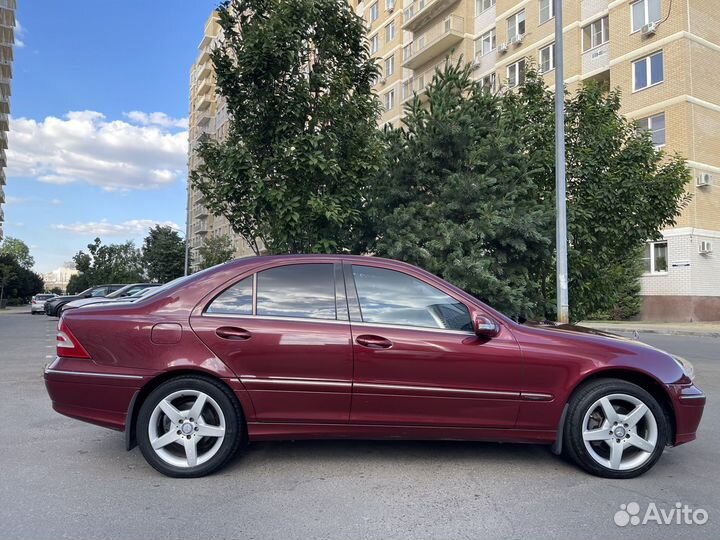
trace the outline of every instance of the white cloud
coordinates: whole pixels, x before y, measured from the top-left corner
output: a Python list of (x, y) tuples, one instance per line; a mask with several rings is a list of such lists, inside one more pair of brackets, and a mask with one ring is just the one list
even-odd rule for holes
[(23, 27), (18, 19), (16, 19), (16, 24), (14, 34), (15, 32), (15, 46), (19, 48), (25, 47), (25, 43), (23, 39), (21, 39), (25, 33), (25, 28)]
[(58, 206), (63, 204), (62, 200), (60, 199), (55, 198), (50, 201), (50, 203), (51, 205)]
[(28, 201), (28, 199), (20, 197), (14, 196), (6, 196), (5, 201), (6, 204), (22, 204)]
[(98, 222), (77, 222), (73, 224), (58, 224), (52, 225), (53, 229), (85, 235), (108, 236), (121, 236), (128, 237), (145, 235), (149, 229), (156, 225), (169, 226), (173, 228), (182, 230), (179, 225), (171, 221), (166, 221), (160, 222), (156, 220), (146, 219), (141, 219), (137, 220), (131, 220), (114, 224), (105, 219)]
[(173, 118), (164, 113), (160, 112), (147, 113), (139, 111), (132, 111), (122, 114), (134, 123), (142, 125), (153, 125), (168, 128), (182, 128), (187, 129), (188, 125), (188, 118)]
[[(71, 111), (62, 118), (48, 117), (41, 121), (27, 118), (11, 119), (9, 148), (7, 152), (8, 167), (7, 171), (9, 176), (32, 177), (44, 182), (61, 185), (83, 182), (111, 191), (145, 190), (158, 188), (185, 178), (187, 155), (187, 130), (178, 128), (180, 121), (159, 113), (150, 113), (147, 125), (139, 121), (107, 120), (102, 113), (95, 111)], [(154, 123), (149, 119), (158, 114), (167, 120), (160, 126), (158, 118)]]

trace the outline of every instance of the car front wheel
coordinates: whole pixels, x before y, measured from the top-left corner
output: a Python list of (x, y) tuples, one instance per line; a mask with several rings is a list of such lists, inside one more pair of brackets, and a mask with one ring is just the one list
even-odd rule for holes
[(136, 429), (138, 445), (149, 464), (161, 473), (174, 477), (199, 477), (212, 473), (227, 463), (237, 451), (243, 436), (242, 424), (243, 418), (238, 402), (230, 390), (217, 381), (202, 376), (182, 376), (164, 383), (150, 393), (141, 406)]
[(662, 407), (652, 395), (637, 385), (618, 379), (603, 379), (591, 382), (577, 392), (570, 401), (566, 423), (564, 445), (570, 457), (580, 466), (592, 474), (608, 478), (631, 478), (641, 475), (653, 467), (662, 453), (669, 438), (669, 425)]

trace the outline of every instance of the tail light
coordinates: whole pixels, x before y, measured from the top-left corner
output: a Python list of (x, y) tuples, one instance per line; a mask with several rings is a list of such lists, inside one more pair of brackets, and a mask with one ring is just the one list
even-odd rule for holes
[(90, 359), (89, 355), (85, 349), (80, 343), (70, 330), (64, 321), (64, 318), (61, 318), (58, 324), (58, 330), (56, 338), (56, 352), (57, 356), (69, 358)]

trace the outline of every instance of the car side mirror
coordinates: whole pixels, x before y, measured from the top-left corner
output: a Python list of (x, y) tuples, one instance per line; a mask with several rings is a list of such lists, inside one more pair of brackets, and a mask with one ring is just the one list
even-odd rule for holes
[(92, 296), (92, 294), (90, 293), (88, 293), (82, 296), (85, 298), (91, 298)]
[(474, 319), (474, 329), (476, 336), (484, 338), (491, 338), (497, 336), (500, 330), (499, 325), (491, 319), (485, 316), (477, 315)]

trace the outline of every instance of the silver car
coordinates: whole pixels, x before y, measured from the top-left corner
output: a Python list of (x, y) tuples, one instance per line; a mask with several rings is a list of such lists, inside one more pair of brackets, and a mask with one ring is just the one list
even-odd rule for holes
[(44, 313), (45, 309), (45, 302), (48, 300), (57, 296), (56, 294), (37, 294), (32, 297), (30, 307), (31, 305), (31, 312), (34, 316), (37, 313)]

